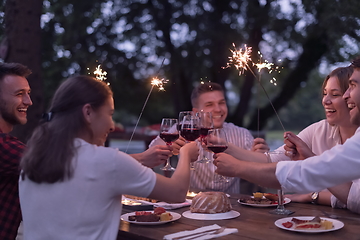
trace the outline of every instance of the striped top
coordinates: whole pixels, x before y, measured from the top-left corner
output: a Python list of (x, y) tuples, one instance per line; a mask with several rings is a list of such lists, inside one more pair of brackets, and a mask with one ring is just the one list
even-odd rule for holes
[[(190, 189), (198, 190), (203, 191), (220, 191), (228, 193), (240, 193), (240, 178), (228, 178), (231, 180), (228, 182), (219, 182), (215, 181), (217, 177), (215, 174), (215, 165), (211, 163), (208, 164), (204, 163), (195, 163), (195, 170), (192, 170), (190, 176)], [(228, 123), (224, 122), (223, 128), (227, 137), (227, 141), (239, 147), (249, 150), (251, 149), (253, 142), (253, 137), (249, 130), (237, 126), (232, 123)], [(149, 147), (156, 145), (163, 145), (165, 144), (158, 135), (150, 144)], [(205, 152), (207, 157), (211, 160), (213, 160), (213, 154)], [(203, 154), (203, 149), (204, 148), (200, 147), (199, 158), (202, 158)]]

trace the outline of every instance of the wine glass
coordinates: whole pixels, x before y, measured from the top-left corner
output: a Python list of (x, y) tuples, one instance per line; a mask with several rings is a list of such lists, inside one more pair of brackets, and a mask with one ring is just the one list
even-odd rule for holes
[(189, 111), (181, 111), (180, 113), (179, 111), (178, 130), (180, 133), (181, 129), (181, 128), (184, 117), (190, 115), (190, 116), (195, 114), (193, 113), (195, 112)]
[[(278, 204), (276, 209), (270, 211), (271, 214), (284, 215), (289, 215), (295, 212), (284, 208), (284, 201), (282, 188), (277, 190), (278, 200)], [(268, 152), (265, 153), (268, 159), (268, 162), (272, 162), (271, 160), (271, 156), (274, 155), (281, 155), (286, 154), (282, 151), (277, 150)]]
[[(187, 115), (185, 116), (184, 117), (181, 125), (181, 129), (180, 134), (186, 141), (187, 142), (195, 141), (196, 139), (200, 137), (200, 123), (199, 125), (200, 120), (198, 116), (191, 115)], [(194, 164), (195, 163), (191, 162), (190, 169), (194, 170)]]
[[(179, 138), (179, 132), (177, 128), (178, 121), (177, 119), (167, 118), (163, 118), (162, 121), (160, 129), (160, 137), (168, 146), (172, 145), (172, 141), (173, 142)], [(170, 157), (168, 157), (166, 165), (162, 168), (161, 169), (161, 170), (168, 171), (173, 171), (176, 169), (172, 167), (170, 163)]]
[(295, 212), (284, 208), (284, 200), (283, 193), (282, 189), (278, 189), (277, 191), (278, 199), (278, 204), (276, 209), (269, 211), (271, 214), (282, 215), (289, 215)]
[[(214, 128), (212, 117), (212, 113), (211, 112), (206, 112), (202, 111), (197, 113), (198, 114), (196, 115), (200, 117), (200, 140), (206, 147), (206, 136), (208, 135), (208, 131)], [(202, 158), (196, 161), (196, 162), (201, 163), (210, 163), (211, 161), (210, 159), (206, 157), (206, 154), (209, 152), (202, 149)]]
[[(228, 143), (226, 135), (223, 129), (210, 129), (212, 130), (208, 130), (208, 134), (206, 138), (207, 145), (206, 143), (206, 145), (209, 150), (216, 154), (217, 153), (224, 152), (228, 147)], [(217, 182), (229, 182), (231, 178), (216, 174), (217, 177), (218, 175), (218, 180), (214, 181)]]

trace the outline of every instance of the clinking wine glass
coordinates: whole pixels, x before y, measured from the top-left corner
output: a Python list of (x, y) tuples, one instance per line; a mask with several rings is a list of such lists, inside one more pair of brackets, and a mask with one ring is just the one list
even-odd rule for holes
[[(216, 154), (217, 153), (224, 152), (228, 147), (228, 143), (226, 135), (223, 129), (210, 129), (212, 130), (208, 130), (208, 134), (206, 138), (207, 145), (206, 145), (209, 150)], [(229, 182), (231, 178), (216, 174), (217, 177), (218, 175), (218, 179), (213, 182)]]
[[(192, 115), (187, 115), (185, 116), (184, 117), (181, 126), (181, 128), (180, 135), (188, 142), (194, 141), (200, 137), (200, 126), (199, 124), (200, 120), (198, 116)], [(194, 164), (195, 163), (191, 162), (190, 169), (194, 170)]]
[(282, 189), (278, 189), (277, 191), (278, 199), (278, 204), (276, 209), (269, 211), (271, 214), (282, 215), (289, 215), (295, 212), (284, 208), (284, 200), (283, 193)]
[[(162, 121), (160, 129), (160, 137), (166, 144), (170, 146), (173, 142), (179, 138), (179, 132), (177, 128), (178, 122), (178, 120), (177, 119), (167, 118), (163, 118)], [(161, 170), (168, 171), (173, 171), (176, 169), (170, 165), (170, 157), (168, 157), (166, 165), (162, 168), (161, 169)]]
[[(206, 138), (208, 134), (208, 131), (214, 128), (214, 126), (211, 112), (207, 112), (201, 111), (196, 114), (200, 117), (200, 140), (202, 144), (207, 145), (206, 142)], [(211, 161), (210, 159), (206, 157), (208, 151), (203, 150), (202, 158), (196, 161), (196, 162), (201, 163), (210, 163)]]
[(178, 129), (179, 133), (181, 131), (181, 127), (185, 116), (190, 116), (194, 115), (194, 112), (190, 111), (181, 111), (180, 113), (179, 111), (178, 125)]
[[(278, 200), (278, 204), (276, 209), (269, 211), (271, 214), (284, 215), (289, 215), (295, 212), (284, 208), (284, 200), (282, 188), (277, 190)], [(282, 155), (285, 153), (282, 151), (274, 150), (276, 151), (271, 151), (264, 154), (266, 154), (268, 158), (268, 162), (272, 162), (271, 160), (271, 156), (274, 155)]]

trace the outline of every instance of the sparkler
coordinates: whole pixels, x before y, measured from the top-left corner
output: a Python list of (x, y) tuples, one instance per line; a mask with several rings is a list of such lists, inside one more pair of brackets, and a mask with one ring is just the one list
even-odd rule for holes
[[(102, 71), (101, 65), (98, 65), (93, 73), (94, 74), (96, 79), (99, 81), (104, 81), (104, 83), (107, 78), (106, 76), (107, 74), (107, 72), (103, 70)], [(108, 82), (105, 84), (110, 85), (110, 83)], [(86, 69), (89, 70), (89, 68)]]
[(106, 74), (107, 76), (107, 72), (102, 70), (101, 67), (101, 65), (98, 65), (96, 69), (93, 73), (95, 74), (95, 78), (100, 81), (105, 81), (107, 79)]
[(240, 50), (236, 50), (236, 47), (234, 43), (233, 44), (234, 50), (230, 50), (232, 54), (233, 55), (229, 57), (229, 61), (227, 64), (226, 68), (230, 67), (232, 64), (238, 71), (239, 69), (239, 76), (245, 72), (245, 70), (251, 70), (250, 65), (249, 67), (249, 62), (252, 62), (251, 57), (252, 47), (247, 47), (246, 43), (243, 48), (238, 49)]
[[(126, 149), (125, 152), (126, 153), (127, 153), (129, 146), (135, 133), (137, 127), (142, 115), (146, 105), (153, 90), (155, 86), (159, 88), (159, 91), (165, 91), (164, 86), (169, 80), (164, 79), (159, 79), (157, 75), (156, 77), (152, 78), (151, 83), (151, 87), (146, 99), (143, 106), (136, 123), (134, 129), (132, 133)], [(165, 59), (164, 58), (157, 74), (158, 75), (164, 63)]]
[[(286, 131), (282, 122), (275, 108), (272, 103), (272, 102), (260, 80), (261, 76), (261, 70), (267, 69), (269, 74), (275, 70), (279, 72), (279, 67), (274, 68), (274, 64), (267, 61), (261, 62), (262, 55), (259, 51), (258, 53), (260, 56), (260, 62), (255, 64), (252, 60), (251, 57), (252, 48), (244, 44), (244, 47), (237, 50), (235, 44), (233, 43), (234, 50), (230, 49), (232, 56), (229, 57), (229, 61), (226, 67), (222, 68), (227, 68), (233, 66), (239, 71), (239, 76), (247, 70), (251, 72), (258, 81), (259, 84), (263, 90), (278, 119), (282, 127), (284, 132)], [(260, 74), (260, 77), (257, 77), (255, 73), (252, 71), (251, 66), (255, 66)], [(273, 77), (270, 81), (273, 85), (277, 86), (276, 79)]]

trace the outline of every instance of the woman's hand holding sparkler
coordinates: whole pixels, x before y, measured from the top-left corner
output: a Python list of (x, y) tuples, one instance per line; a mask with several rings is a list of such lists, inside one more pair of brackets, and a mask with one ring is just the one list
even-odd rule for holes
[(293, 160), (303, 160), (309, 157), (315, 156), (315, 155), (310, 149), (304, 141), (303, 141), (297, 136), (293, 133), (288, 131), (284, 133), (284, 142), (285, 144), (284, 149), (286, 150), (285, 154)]
[(172, 156), (173, 147), (168, 145), (157, 145), (151, 147), (145, 151), (141, 153), (135, 154), (129, 154), (133, 157), (143, 165), (152, 168), (165, 163), (166, 162), (168, 158)]
[(266, 139), (260, 138), (255, 138), (253, 142), (252, 148), (251, 151), (255, 152), (266, 153), (264, 152), (269, 152), (270, 150), (270, 149), (268, 145), (265, 140)]

